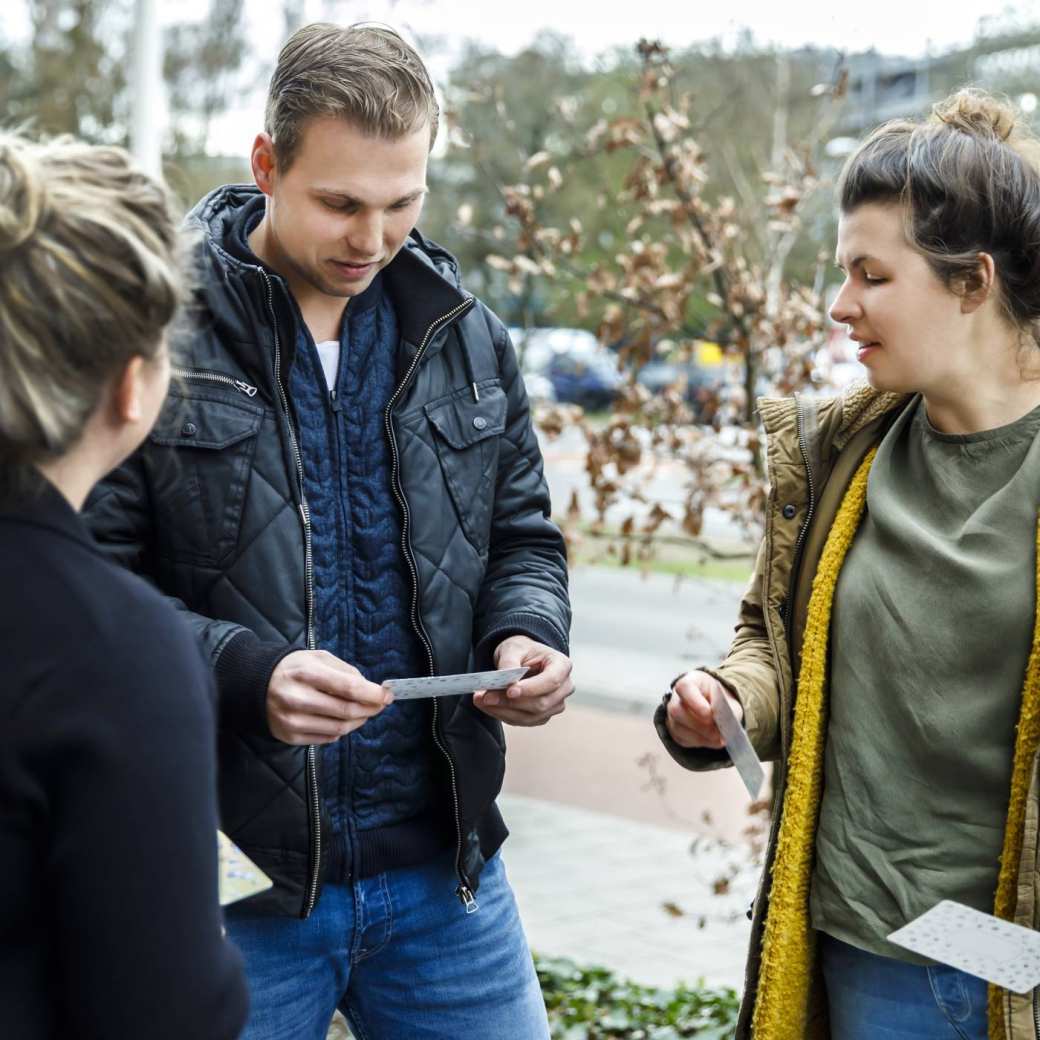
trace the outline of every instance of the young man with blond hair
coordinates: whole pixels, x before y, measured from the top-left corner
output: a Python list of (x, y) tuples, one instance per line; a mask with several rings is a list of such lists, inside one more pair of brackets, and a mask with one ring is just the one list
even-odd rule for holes
[[(322, 1040), (337, 1006), (362, 1040), (422, 1037), (539, 1040), (548, 1036), (544, 1005), (498, 850), (507, 833), (495, 803), (504, 771), (503, 723), (537, 726), (561, 711), (571, 690), (565, 551), (550, 512), (540, 456), (512, 346), (500, 321), (461, 287), (454, 259), (415, 230), (426, 192), (427, 160), (437, 128), (438, 104), (422, 59), (394, 32), (385, 28), (318, 24), (302, 28), (285, 44), (271, 82), (264, 129), (250, 155), (255, 186), (224, 186), (201, 200), (188, 220), (200, 232), (199, 323), (180, 353), (183, 370), (152, 436), (141, 452), (109, 478), (89, 509), (94, 532), (112, 554), (147, 574), (184, 609), (211, 661), (219, 688), (221, 812), (224, 829), (274, 881), (273, 889), (229, 910), (228, 932), (244, 953), (253, 1002), (246, 1040)], [(391, 704), (382, 680), (516, 665), (530, 672), (506, 690)]]

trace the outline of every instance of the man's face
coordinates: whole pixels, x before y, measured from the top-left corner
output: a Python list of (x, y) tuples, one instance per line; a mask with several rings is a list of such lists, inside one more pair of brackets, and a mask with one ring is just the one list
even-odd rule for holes
[(285, 275), (297, 296), (306, 288), (334, 297), (352, 297), (365, 291), (377, 273), (394, 258), (418, 220), (425, 196), (430, 131), (427, 125), (395, 141), (367, 135), (350, 122), (336, 117), (315, 117), (305, 126), (296, 152), (287, 170), (282, 172), (275, 162), (267, 185), (259, 184), (269, 194), (267, 217), (273, 265)]

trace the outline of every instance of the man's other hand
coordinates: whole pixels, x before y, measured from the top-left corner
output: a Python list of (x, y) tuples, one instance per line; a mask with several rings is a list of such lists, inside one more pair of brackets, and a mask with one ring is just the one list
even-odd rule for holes
[(496, 669), (528, 667), (528, 675), (503, 690), (478, 691), (473, 698), (474, 705), (485, 713), (506, 723), (519, 726), (535, 726), (544, 724), (552, 717), (564, 711), (566, 698), (575, 690), (571, 679), (572, 663), (564, 654), (525, 636), (515, 635), (507, 638), (496, 648), (494, 656)]
[(302, 650), (290, 653), (279, 662), (270, 679), (267, 694), (267, 718), (271, 733), (279, 740), (292, 745), (326, 744), (357, 729), (369, 718), (379, 713), (393, 699), (388, 690), (365, 679), (355, 667), (322, 650)]

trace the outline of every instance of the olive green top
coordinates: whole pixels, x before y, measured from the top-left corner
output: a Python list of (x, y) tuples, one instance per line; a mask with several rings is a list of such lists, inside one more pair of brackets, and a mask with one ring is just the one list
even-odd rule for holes
[(830, 690), (823, 791), (811, 895), (812, 926), (864, 950), (916, 963), (928, 962), (886, 941), (886, 936), (946, 898), (992, 913), (1009, 796), (1015, 732), (1034, 623), (1037, 513), (1040, 495), (1040, 407), (1007, 427), (966, 435), (944, 435), (931, 427), (922, 401), (902, 412), (880, 445), (868, 481), (866, 511), (837, 583), (831, 629)]

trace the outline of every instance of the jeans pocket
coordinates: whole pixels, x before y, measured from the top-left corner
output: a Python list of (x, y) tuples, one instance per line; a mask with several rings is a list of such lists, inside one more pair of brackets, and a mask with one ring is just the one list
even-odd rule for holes
[(953, 1025), (964, 1023), (971, 1017), (973, 1009), (972, 997), (965, 983), (965, 974), (956, 969), (942, 966), (933, 966), (928, 968), (929, 982), (938, 1007)]

